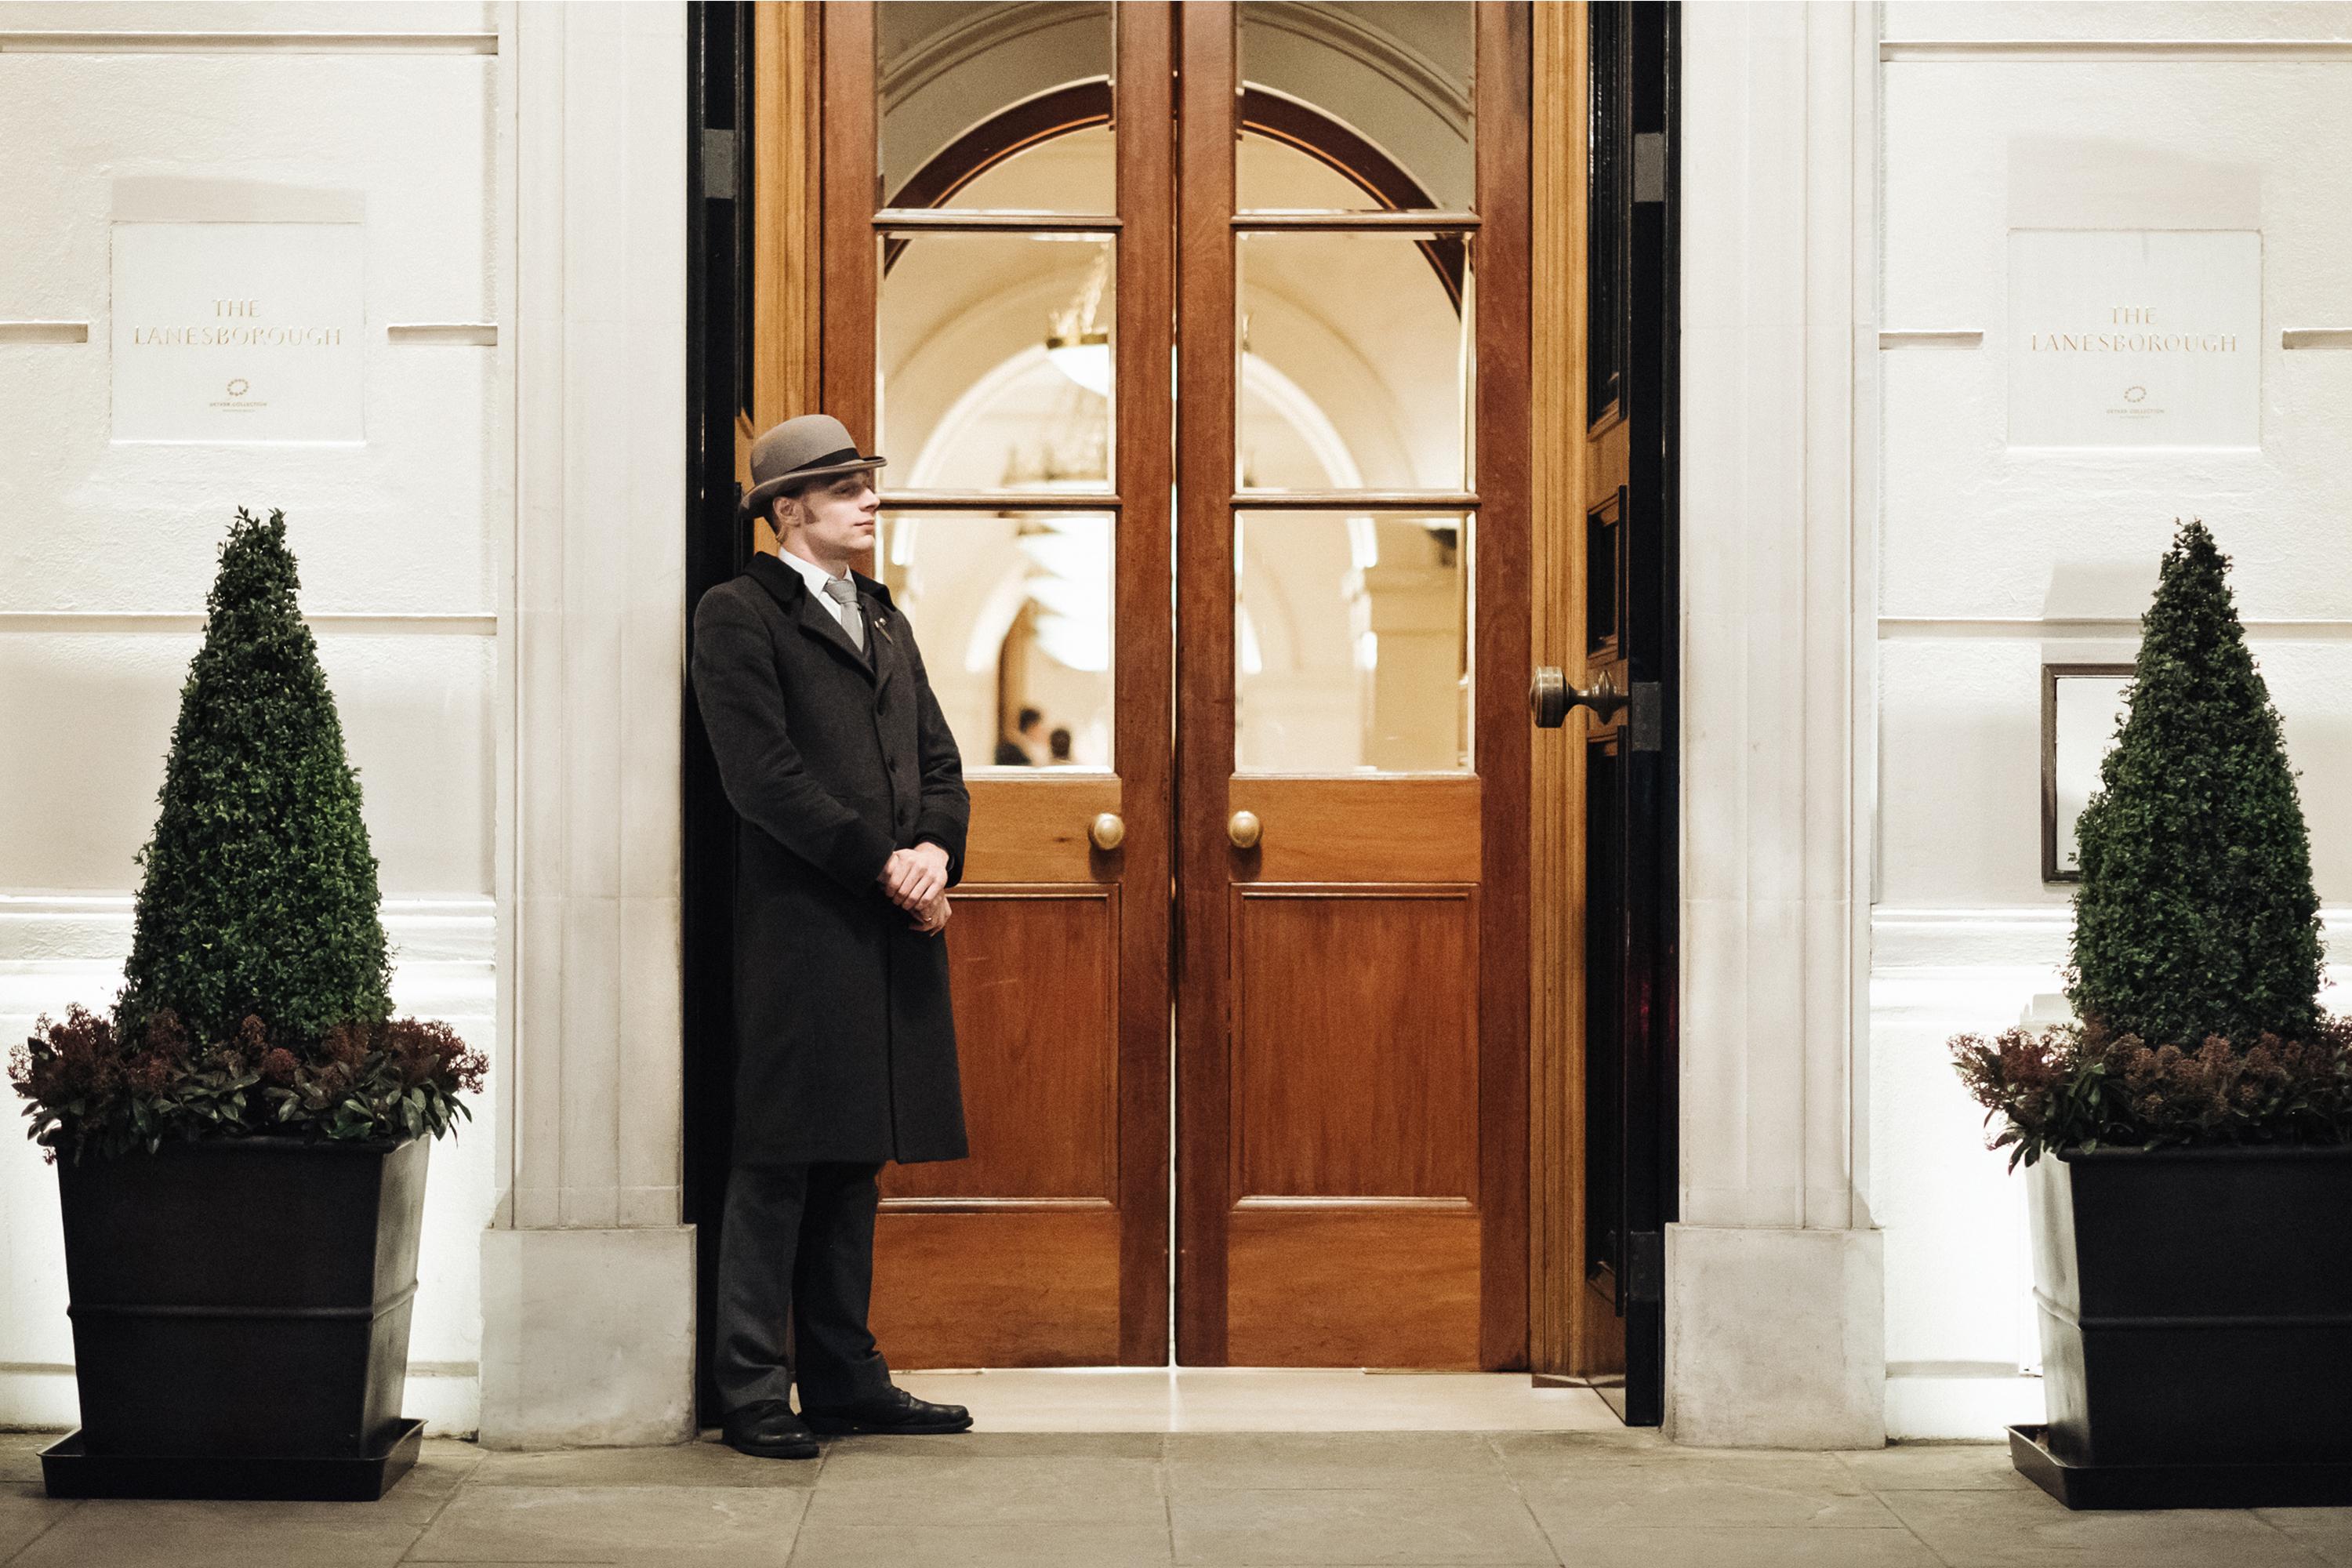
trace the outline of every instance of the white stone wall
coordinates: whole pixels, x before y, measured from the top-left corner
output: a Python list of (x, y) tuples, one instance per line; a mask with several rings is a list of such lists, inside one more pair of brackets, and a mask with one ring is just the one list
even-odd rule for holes
[[(2342, 5), (1894, 5), (1882, 9), (1880, 327), (1889, 333), (1982, 331), (1982, 343), (1887, 337), (1876, 355), (1881, 387), (1874, 651), (1876, 727), (1867, 1073), (1871, 1215), (1885, 1232), (1887, 1425), (1895, 1436), (1982, 1436), (2040, 1415), (2030, 1270), (2021, 1187), (1981, 1145), (1980, 1118), (1948, 1069), (1947, 1037), (2058, 1009), (2071, 887), (2040, 880), (2040, 665), (2126, 660), (2176, 516), (2202, 515), (2234, 562), (2233, 585), (2299, 770), (2321, 899), (2338, 915), (2352, 896), (2352, 816), (2339, 804), (2352, 734), (2352, 353), (2282, 349), (2283, 330), (2352, 326), (2352, 208), (2341, 200), (2344, 150), (2352, 146), (2352, 7)], [(2221, 200), (2257, 215), (2263, 238), (2262, 446), (2258, 450), (2024, 450), (2008, 446), (2007, 242), (2019, 185), (2063, 142), (2105, 143), (2082, 159), (2129, 160), (2156, 174), (2141, 189), (2099, 178), (2080, 226), (2169, 227), (2212, 218), (2181, 205)]]
[[(285, 509), (310, 616), (362, 787), (403, 1012), (447, 1019), (478, 1047), (495, 1047), (494, 882), (498, 639), (512, 517), (510, 369), (505, 346), (393, 342), (391, 324), (497, 323), (506, 319), (512, 240), (499, 136), (505, 104), (497, 7), (479, 4), (319, 5), (0, 5), (0, 204), (11, 242), (0, 247), (0, 320), (88, 323), (86, 342), (0, 342), (0, 1035), (20, 1040), (38, 1013), (110, 1001), (128, 945), (135, 852), (151, 831), (164, 752), (221, 539), (235, 507)], [(110, 442), (110, 225), (117, 180), (233, 180), (355, 194), (364, 205), (364, 446), (122, 446)], [(491, 1086), (462, 1135), (434, 1149), (407, 1407), (444, 1432), (476, 1427), (480, 1333), (478, 1234), (490, 1208), (499, 1084)], [(0, 1423), (70, 1424), (76, 1409), (54, 1175), (14, 1133), (0, 1141)], [(430, 33), (430, 42), (339, 37), (352, 33)]]

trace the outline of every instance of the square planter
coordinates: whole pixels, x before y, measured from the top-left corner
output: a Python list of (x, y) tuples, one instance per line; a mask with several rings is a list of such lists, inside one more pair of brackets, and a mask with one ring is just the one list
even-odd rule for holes
[(2258, 1506), (2352, 1502), (2352, 1408), (2335, 1388), (2343, 1367), (2352, 1363), (2352, 1148), (2221, 1148), (2067, 1152), (2028, 1170), (2048, 1425), (2011, 1430), (2020, 1469), (2072, 1507)]
[(377, 1498), (414, 1462), (422, 1425), (401, 1416), (429, 1142), (352, 1144), (259, 1138), (166, 1145), (160, 1152), (58, 1164), (82, 1428), (42, 1456), (50, 1496)]

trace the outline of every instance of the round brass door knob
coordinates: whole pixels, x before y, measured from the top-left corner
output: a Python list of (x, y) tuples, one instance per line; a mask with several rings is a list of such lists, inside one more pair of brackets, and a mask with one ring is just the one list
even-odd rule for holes
[(1094, 846), (1099, 850), (1109, 851), (1118, 848), (1124, 839), (1124, 824), (1120, 816), (1113, 813), (1105, 812), (1097, 816), (1089, 825), (1089, 837)]
[(1613, 672), (1605, 671), (1594, 689), (1589, 691), (1570, 685), (1559, 667), (1544, 666), (1535, 671), (1529, 689), (1529, 708), (1538, 727), (1557, 728), (1563, 724), (1570, 711), (1580, 705), (1588, 708), (1601, 723), (1608, 723), (1628, 706), (1628, 698), (1616, 688)]
[(1254, 813), (1244, 810), (1232, 814), (1228, 826), (1229, 839), (1236, 848), (1246, 850), (1255, 847), (1259, 844), (1262, 835), (1262, 826), (1260, 820)]

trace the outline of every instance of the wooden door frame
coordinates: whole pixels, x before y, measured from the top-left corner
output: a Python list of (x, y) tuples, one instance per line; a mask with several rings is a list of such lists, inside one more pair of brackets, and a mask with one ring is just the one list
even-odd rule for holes
[[(1519, 1014), (1527, 1040), (1525, 1176), (1526, 1211), (1526, 1355), (1538, 1373), (1581, 1373), (1583, 1220), (1582, 862), (1580, 781), (1570, 742), (1532, 745), (1525, 834), (1528, 941), (1518, 961), (1525, 1004), (1506, 995), (1496, 1011)], [(1582, 0), (1530, 7), (1531, 184), (1527, 394), (1531, 403), (1529, 464), (1525, 482), (1531, 583), (1528, 654), (1516, 662), (1570, 665), (1582, 640), (1582, 514), (1585, 19)], [(754, 222), (752, 408), (740, 423), (734, 465), (740, 471), (756, 431), (820, 404), (824, 259), (819, 216), (825, 142), (819, 6), (809, 0), (765, 0), (752, 6), (752, 118), (747, 158)], [(1482, 732), (1526, 724), (1516, 712), (1478, 715)]]
[[(1480, 1279), (1478, 1365), (1494, 1371), (1528, 1365), (1528, 774), (1530, 728), (1518, 693), (1528, 654), (1528, 450), (1481, 438), (1476, 472), (1475, 773), (1481, 787), (1478, 994)], [(1181, 433), (1179, 475), (1179, 617), (1192, 642), (1180, 666), (1178, 700), (1187, 724), (1209, 734), (1232, 734), (1234, 353), (1235, 17), (1232, 0), (1194, 0), (1182, 8), (1179, 170), (1188, 199), (1179, 216), (1179, 405), (1206, 412), (1202, 427)], [(1177, 1008), (1180, 1088), (1178, 1237), (1178, 1359), (1204, 1366), (1226, 1363), (1233, 994), (1226, 817), (1234, 770), (1231, 751), (1195, 745), (1178, 758), (1180, 967)], [(1476, 429), (1508, 430), (1523, 417), (1528, 392), (1529, 9), (1517, 4), (1488, 3), (1477, 9), (1474, 82), (1478, 229)]]
[[(1581, 729), (1570, 726), (1547, 731), (1534, 742), (1529, 786), (1529, 1075), (1528, 1355), (1537, 1376), (1580, 1377), (1591, 1366), (1584, 1351), (1585, 1314), (1584, 805)], [(1536, 5), (1533, 16), (1531, 379), (1532, 664), (1572, 669), (1580, 667), (1585, 642), (1584, 521), (1587, 20), (1584, 0)]]
[[(1170, 911), (1140, 908), (1134, 891), (1168, 884), (1173, 803), (1166, 702), (1171, 677), (1170, 517), (1171, 418), (1164, 400), (1150, 396), (1117, 400), (1116, 500), (1098, 508), (1115, 513), (1115, 784), (1095, 778), (968, 781), (975, 818), (1052, 801), (1061, 840), (1101, 810), (1120, 812), (1135, 822), (1119, 851), (1116, 884), (1127, 890), (1118, 921), (1117, 1184), (1120, 1219), (1118, 1363), (1157, 1365), (1167, 1361)], [(877, 328), (882, 263), (874, 226), (884, 198), (878, 175), (875, 0), (831, 0), (813, 9), (823, 108), (814, 130), (821, 200), (807, 215), (808, 240), (821, 260), (813, 335), (822, 407), (859, 434), (875, 431)], [(1131, 131), (1117, 138), (1116, 307), (1117, 385), (1152, 387), (1163, 377), (1173, 233), (1163, 184), (1173, 146)], [(1166, 69), (1172, 15), (1163, 6), (1123, 8), (1114, 31), (1118, 113), (1124, 127), (1172, 127), (1171, 86)], [(970, 883), (1026, 880), (1016, 869), (985, 865), (977, 844), (965, 867)], [(942, 213), (930, 228), (983, 233), (990, 226)], [(1164, 624), (1157, 636), (1132, 636), (1156, 615)], [(922, 506), (906, 491), (895, 504)], [(932, 508), (969, 504), (933, 498)]]

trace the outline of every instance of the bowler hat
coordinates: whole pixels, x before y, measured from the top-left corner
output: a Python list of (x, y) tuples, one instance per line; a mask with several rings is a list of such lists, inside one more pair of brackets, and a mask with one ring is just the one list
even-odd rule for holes
[(814, 479), (885, 466), (885, 458), (860, 454), (845, 426), (834, 416), (813, 413), (788, 419), (758, 437), (751, 448), (750, 463), (753, 484), (741, 500), (740, 508), (745, 516), (765, 512), (772, 498), (788, 487)]

